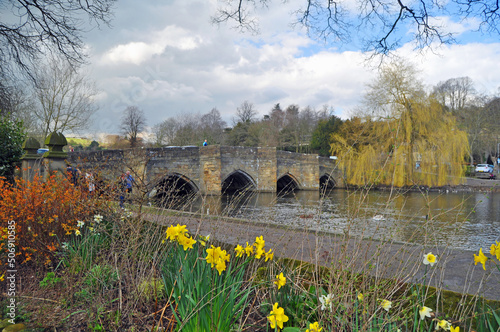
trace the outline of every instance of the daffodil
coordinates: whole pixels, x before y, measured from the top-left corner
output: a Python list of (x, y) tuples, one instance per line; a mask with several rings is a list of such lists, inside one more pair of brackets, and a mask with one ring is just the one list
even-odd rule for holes
[(451, 326), (450, 327), (450, 332), (458, 332), (460, 331), (460, 327), (458, 326), (455, 327)]
[(94, 220), (96, 223), (100, 223), (102, 221), (103, 217), (102, 215), (96, 214), (98, 215), (94, 215)]
[(279, 329), (283, 329), (283, 323), (287, 322), (289, 319), (284, 313), (284, 309), (280, 307), (278, 307), (278, 303), (273, 304), (273, 309), (270, 313), (270, 316), (267, 317), (270, 323), (272, 329), (275, 329), (277, 325)]
[(183, 235), (187, 232), (186, 227), (186, 225), (182, 225), (177, 224), (177, 226), (175, 226), (171, 225), (166, 231), (167, 239), (169, 239), (172, 241), (176, 241), (179, 235)]
[(210, 263), (212, 268), (216, 267), (217, 271), (218, 269), (219, 275), (226, 269), (226, 261), (230, 261), (230, 255), (226, 253), (226, 250), (223, 250), (219, 247), (214, 247), (212, 244), (211, 248), (207, 249), (206, 248), (207, 255), (206, 260), (209, 265)]
[(77, 223), (77, 227), (79, 227), (79, 228), (83, 227), (85, 223), (82, 221), (78, 220)]
[(477, 265), (477, 263), (481, 263), (483, 265), (483, 269), (486, 270), (485, 265), (486, 262), (488, 258), (483, 254), (482, 249), (483, 248), (480, 248), (479, 253), (479, 255), (474, 254), (474, 264)]
[(306, 330), (306, 332), (321, 332), (322, 330), (323, 329), (319, 327), (319, 322), (314, 322), (316, 323), (310, 323), (309, 325), (309, 329)]
[(431, 265), (431, 267), (436, 263), (436, 259), (437, 257), (430, 252), (424, 255), (423, 264), (426, 265)]
[(364, 297), (365, 296), (361, 293), (360, 293), (357, 295), (358, 301), (363, 301)]
[(61, 248), (65, 250), (68, 249), (69, 246), (67, 242), (63, 242), (61, 246)]
[(245, 250), (241, 245), (237, 245), (235, 249), (236, 255), (236, 257), (242, 257), (245, 252)]
[(272, 251), (272, 249), (270, 249), (268, 253), (267, 251), (265, 254), (265, 261), (266, 263), (269, 259), (272, 260), (273, 260), (274, 254)]
[(492, 256), (496, 256), (497, 260), (500, 260), (500, 243), (496, 241), (495, 240), (496, 244), (492, 244), (490, 249), (490, 253)]
[(276, 276), (276, 280), (273, 282), (278, 286), (278, 290), (283, 286), (286, 284), (286, 277), (283, 276), (283, 273), (280, 273), (280, 274)]
[(321, 310), (329, 309), (331, 312), (333, 309), (333, 301), (332, 303), (333, 298), (333, 294), (329, 294), (327, 295), (323, 295), (319, 297), (319, 300), (321, 304)]
[(81, 234), (81, 233), (78, 229), (76, 230), (75, 231), (75, 235), (80, 236)]
[(3, 282), (4, 280), (5, 274), (2, 274), (0, 277), (0, 281)]
[(428, 307), (424, 306), (419, 310), (420, 317), (422, 321), (423, 319), (424, 321), (425, 317), (429, 317), (430, 319), (431, 315), (432, 309)]
[(256, 237), (255, 244), (254, 244), (257, 249), (259, 248), (263, 249), (265, 245), (265, 239), (264, 241), (263, 236), (259, 236), (261, 237)]
[(247, 256), (251, 256), (254, 252), (254, 250), (253, 246), (248, 244), (248, 242), (246, 242), (245, 252)]
[(201, 236), (200, 234), (199, 239), (199, 241), (202, 246), (206, 246), (206, 244), (209, 240), (210, 238), (210, 234), (206, 236)]
[(388, 300), (384, 299), (385, 300), (382, 300), (380, 305), (381, 305), (382, 308), (388, 312), (392, 306), (392, 302)]
[(196, 242), (197, 241), (183, 234), (180, 234), (177, 238), (178, 243), (183, 246), (184, 251), (186, 251), (188, 248), (193, 249), (193, 246)]
[(255, 257), (256, 259), (260, 259), (265, 253), (265, 250), (263, 248), (259, 247), (258, 246), (255, 252)]
[(437, 330), (441, 329), (440, 328), (444, 330), (450, 330), (451, 326), (451, 323), (446, 320), (439, 320), (435, 328)]

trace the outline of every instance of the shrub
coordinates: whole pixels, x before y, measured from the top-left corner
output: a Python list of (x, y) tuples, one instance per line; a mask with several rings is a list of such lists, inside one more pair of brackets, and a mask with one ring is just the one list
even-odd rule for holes
[(37, 263), (50, 264), (57, 253), (60, 246), (71, 234), (80, 234), (76, 222), (91, 219), (97, 206), (97, 200), (90, 198), (86, 190), (74, 186), (65, 178), (54, 174), (44, 181), (37, 174), (32, 181), (27, 181), (17, 178), (13, 184), (8, 183), (5, 178), (0, 178), (0, 254), (7, 255), (9, 231), (8, 226), (10, 225), (11, 235), (15, 229), (15, 237), (16, 263), (24, 264), (32, 260)]

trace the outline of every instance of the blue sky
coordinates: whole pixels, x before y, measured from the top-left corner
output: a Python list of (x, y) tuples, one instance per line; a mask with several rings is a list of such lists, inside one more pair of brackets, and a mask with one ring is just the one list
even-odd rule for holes
[[(144, 110), (150, 127), (170, 117), (186, 114), (205, 114), (215, 106), (229, 124), (238, 107), (246, 100), (254, 104), (260, 116), (266, 115), (277, 102), (284, 108), (293, 103), (303, 107), (310, 106), (319, 110), (324, 104), (333, 107), (337, 116), (347, 118), (360, 103), (367, 84), (376, 76), (376, 63), (368, 63), (356, 40), (346, 45), (331, 43), (325, 44), (311, 39), (299, 28), (291, 29), (292, 11), (302, 4), (301, 0), (289, 1), (285, 6), (279, 0), (267, 9), (259, 10), (260, 35), (242, 34), (232, 28), (230, 24), (218, 27), (211, 24), (210, 18), (215, 12), (217, 1), (177, 0), (166, 1), (150, 0), (137, 1), (125, 0), (117, 2), (112, 28), (95, 29), (84, 36), (91, 58), (87, 69), (101, 91), (98, 97), (100, 108), (93, 126), (93, 134), (118, 132), (121, 113), (127, 106), (135, 105)], [(496, 92), (500, 84), (500, 68), (496, 65), (500, 55), (498, 37), (469, 32), (479, 26), (475, 20), (458, 22), (452, 17), (441, 17), (440, 22), (460, 37), (458, 45), (436, 46), (435, 52), (414, 52), (412, 44), (404, 44), (396, 52), (415, 64), (420, 70), (422, 80), (429, 86), (453, 77), (470, 76), (480, 92), (491, 94)], [(401, 36), (408, 36), (412, 32), (400, 30)]]

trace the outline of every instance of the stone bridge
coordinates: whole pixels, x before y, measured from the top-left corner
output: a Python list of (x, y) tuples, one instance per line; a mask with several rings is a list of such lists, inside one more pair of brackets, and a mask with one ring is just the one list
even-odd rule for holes
[(123, 171), (131, 170), (133, 175), (144, 182), (152, 192), (157, 193), (175, 190), (180, 194), (197, 193), (209, 195), (219, 195), (240, 190), (248, 190), (262, 192), (279, 192), (285, 190), (319, 190), (323, 188), (343, 187), (343, 179), (336, 167), (335, 160), (311, 154), (303, 154), (280, 151), (273, 147), (236, 147), (215, 145), (203, 147), (174, 147), (119, 150), (107, 150), (91, 152), (79, 152), (69, 153), (68, 160), (82, 170), (94, 169), (108, 178), (118, 178)]

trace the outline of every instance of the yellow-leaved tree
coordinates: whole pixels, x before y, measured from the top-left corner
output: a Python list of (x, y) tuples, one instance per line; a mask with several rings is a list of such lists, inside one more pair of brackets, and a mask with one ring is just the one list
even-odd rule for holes
[(424, 185), (429, 187), (460, 184), (464, 181), (462, 164), (468, 151), (467, 134), (457, 128), (454, 116), (443, 108), (437, 101), (426, 93), (416, 75), (415, 68), (402, 60), (381, 68), (379, 77), (369, 86), (369, 90), (365, 96), (365, 106), (362, 114), (345, 122), (340, 131), (331, 136), (331, 153), (339, 157), (339, 164), (345, 171), (346, 179), (349, 184), (361, 186), (373, 184), (391, 185), (399, 187), (418, 185)]

